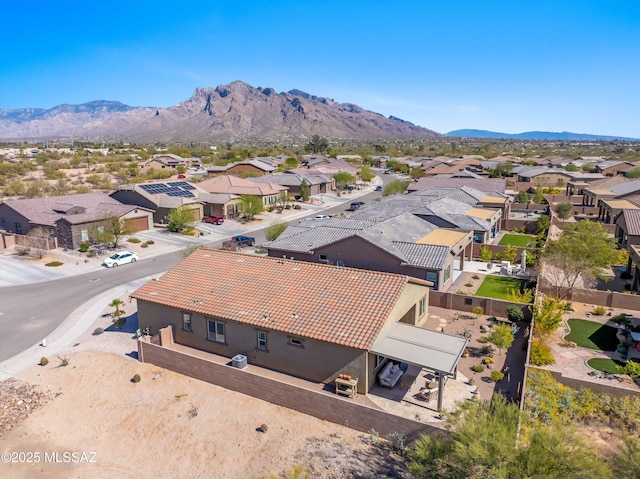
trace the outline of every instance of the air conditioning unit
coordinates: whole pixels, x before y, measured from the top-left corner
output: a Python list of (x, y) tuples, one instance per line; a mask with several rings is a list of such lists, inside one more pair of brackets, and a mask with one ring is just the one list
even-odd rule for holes
[(244, 369), (247, 365), (247, 358), (246, 356), (241, 354), (236, 354), (232, 359), (232, 366), (239, 369)]

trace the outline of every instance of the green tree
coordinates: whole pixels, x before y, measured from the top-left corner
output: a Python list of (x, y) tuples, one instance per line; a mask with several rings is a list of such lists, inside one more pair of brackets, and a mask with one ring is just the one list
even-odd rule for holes
[(573, 209), (573, 205), (571, 203), (567, 202), (564, 202), (557, 204), (555, 208), (555, 211), (559, 218), (563, 220), (563, 221), (569, 218)]
[(362, 166), (359, 175), (362, 180), (363, 181), (368, 182), (372, 180), (375, 176), (370, 167), (365, 165), (366, 166)]
[(279, 237), (282, 233), (288, 227), (287, 223), (281, 220), (274, 220), (268, 227), (265, 232), (265, 236), (268, 241), (273, 241)]
[(505, 324), (501, 324), (496, 326), (492, 328), (492, 333), (488, 336), (488, 340), (498, 348), (501, 355), (502, 349), (508, 349), (514, 341), (514, 336), (512, 330), (510, 326)]
[(172, 232), (180, 232), (184, 230), (192, 230), (196, 219), (195, 211), (187, 205), (183, 205), (170, 211), (168, 217), (169, 218), (168, 225), (168, 230)]
[(493, 260), (493, 252), (489, 248), (485, 246), (481, 246), (480, 249), (480, 256), (483, 262), (484, 261), (489, 262)]
[(562, 317), (565, 310), (564, 302), (557, 298), (549, 297), (545, 297), (534, 305), (534, 316), (535, 332), (544, 338), (556, 330), (557, 330), (562, 322)]
[(623, 439), (623, 446), (612, 462), (616, 476), (617, 477), (623, 479), (640, 478), (640, 440), (638, 437), (626, 436)]
[(569, 164), (565, 166), (564, 169), (569, 172), (574, 172), (579, 170), (579, 169), (576, 165), (572, 164)]
[(516, 202), (525, 204), (530, 202), (530, 197), (526, 191), (523, 190), (518, 192), (518, 193), (515, 197)]
[(545, 203), (544, 193), (542, 188), (538, 187), (535, 190), (534, 196), (532, 200), (533, 203), (537, 204), (541, 204)]
[(289, 203), (291, 199), (289, 196), (288, 191), (281, 191), (278, 195), (276, 199), (276, 203), (280, 208), (284, 209)]
[(120, 219), (117, 215), (109, 215), (102, 220), (100, 225), (92, 227), (89, 234), (92, 243), (101, 244), (113, 243), (113, 247), (117, 248), (120, 240), (124, 236), (131, 234), (131, 230), (124, 221)]
[(541, 259), (544, 266), (544, 273), (547, 278), (556, 289), (556, 296), (560, 295), (561, 288), (568, 288), (569, 292), (573, 291), (579, 281), (587, 285), (597, 279), (608, 280), (604, 270), (616, 261), (617, 253), (614, 241), (601, 224), (590, 221), (580, 221), (568, 225), (559, 239), (548, 243), (542, 253)]
[(285, 169), (289, 169), (296, 168), (299, 164), (298, 160), (296, 158), (290, 157), (283, 162)]
[(320, 135), (313, 135), (310, 140), (308, 144), (306, 144), (304, 148), (307, 153), (320, 154), (324, 152), (328, 148), (329, 144), (327, 139), (319, 136)]
[(404, 180), (393, 180), (385, 185), (383, 189), (382, 196), (384, 197), (397, 194), (404, 194), (407, 190), (410, 181)]
[(124, 317), (126, 313), (123, 309), (119, 309), (125, 304), (121, 299), (116, 298), (111, 301), (108, 306), (116, 309), (112, 314), (114, 318), (112, 322), (118, 330), (122, 328), (126, 322), (126, 318)]
[(629, 171), (626, 176), (631, 179), (635, 179), (640, 178), (640, 168), (636, 167), (638, 168), (634, 168)]
[[(491, 402), (474, 402), (463, 404), (458, 413), (451, 417), (454, 427), (450, 435), (437, 437), (422, 436), (409, 452), (409, 469), (417, 479), (483, 479), (487, 478), (530, 479), (536, 478), (589, 479), (608, 479), (612, 477), (611, 470), (604, 461), (598, 459), (592, 446), (579, 438), (572, 429), (565, 426), (538, 425), (527, 421), (526, 416), (521, 417), (517, 404), (509, 404), (503, 396), (495, 394)], [(517, 433), (520, 419), (528, 426), (520, 429), (524, 436), (518, 441)]]
[(354, 179), (353, 175), (347, 172), (341, 171), (334, 174), (333, 177), (339, 190), (342, 189), (347, 185), (353, 183)]
[(248, 221), (250, 221), (259, 213), (263, 212), (264, 208), (263, 200), (259, 197), (254, 195), (241, 195), (240, 199), (240, 203), (241, 209), (245, 216)]
[(410, 173), (412, 179), (415, 180), (416, 180), (420, 178), (424, 175), (424, 170), (420, 168), (411, 168)]
[(616, 370), (621, 374), (625, 374), (631, 377), (631, 378), (635, 378), (640, 377), (640, 363), (631, 360), (627, 360), (624, 366), (616, 366)]
[(305, 202), (309, 200), (310, 196), (310, 187), (305, 178), (303, 180), (300, 186), (300, 191), (299, 189), (301, 199)]
[(180, 174), (185, 174), (187, 170), (185, 166), (183, 165), (178, 165), (176, 168), (177, 173)]
[(545, 239), (550, 225), (550, 217), (544, 214), (540, 216), (536, 222), (536, 234), (540, 235), (544, 235)]

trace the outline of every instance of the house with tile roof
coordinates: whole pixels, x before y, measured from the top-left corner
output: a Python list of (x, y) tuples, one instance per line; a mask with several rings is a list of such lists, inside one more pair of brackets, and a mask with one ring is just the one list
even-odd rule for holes
[[(149, 281), (130, 296), (137, 301), (139, 327), (155, 334), (169, 325), (173, 342), (183, 350), (190, 347), (200, 355), (203, 351), (230, 358), (240, 354), (247, 358), (248, 363), (320, 383), (331, 384), (343, 373), (358, 379), (357, 391), (365, 394), (375, 385), (378, 372), (384, 367), (388, 357), (401, 361), (415, 360), (420, 364), (428, 363), (443, 375), (453, 375), (466, 343), (465, 339), (421, 328), (428, 314), (429, 282), (402, 275), (216, 250), (200, 249), (159, 278)], [(412, 345), (404, 344), (398, 328), (413, 338)], [(419, 355), (410, 352), (417, 347), (421, 350)]]
[(280, 193), (288, 192), (288, 187), (269, 182), (262, 183), (258, 183), (245, 179), (230, 175), (222, 175), (205, 180), (197, 184), (198, 188), (209, 193), (220, 194), (228, 194), (235, 195), (239, 197), (243, 195), (251, 195), (261, 198), (265, 206), (274, 206), (277, 202), (277, 198)]
[(68, 248), (78, 248), (80, 244), (89, 242), (92, 231), (105, 226), (115, 215), (131, 233), (153, 228), (152, 213), (150, 209), (129, 204), (124, 204), (103, 193), (95, 192), (93, 193), (39, 198), (8, 200), (0, 205), (0, 229), (20, 235), (28, 235), (30, 231), (39, 228), (49, 232), (49, 237), (57, 239), (58, 246)]
[(163, 170), (176, 170), (178, 166), (182, 166), (186, 168), (190, 166), (200, 166), (201, 162), (200, 158), (184, 158), (175, 154), (164, 153), (153, 156), (155, 157), (139, 163), (139, 168), (145, 170), (153, 168)]
[(260, 157), (232, 163), (221, 166), (210, 166), (206, 168), (208, 177), (213, 177), (223, 175), (233, 175), (241, 177), (258, 177), (269, 174), (277, 170), (280, 160), (272, 157)]
[(627, 169), (632, 166), (632, 163), (624, 161), (607, 160), (597, 163), (593, 172), (600, 173), (604, 176), (615, 176), (621, 173), (621, 171)]
[(256, 178), (250, 178), (249, 180), (255, 183), (270, 183), (279, 185), (288, 188), (288, 192), (292, 196), (300, 195), (300, 187), (305, 181), (309, 188), (309, 192), (310, 196), (325, 194), (333, 190), (335, 182), (331, 176), (327, 176), (313, 171), (314, 170), (298, 169), (299, 173), (294, 173), (290, 171), (282, 173), (274, 173)]
[(406, 195), (394, 195), (383, 198), (374, 205), (365, 205), (352, 214), (352, 218), (384, 221), (403, 213), (409, 212), (437, 226), (445, 228), (460, 229), (473, 232), (474, 241), (478, 243), (489, 243), (499, 232), (505, 209), (509, 212), (512, 198), (499, 192), (488, 193), (482, 192), (470, 187), (464, 186), (459, 188), (435, 188), (422, 190)]
[(382, 221), (353, 218), (334, 218), (312, 221), (301, 221), (298, 225), (288, 227), (280, 237), (264, 245), (270, 257), (282, 257), (310, 262), (402, 274), (430, 281), (434, 290), (446, 290), (463, 269), (465, 260), (470, 260), (472, 255), (473, 232), (442, 228), (421, 219), (412, 213), (404, 213)]

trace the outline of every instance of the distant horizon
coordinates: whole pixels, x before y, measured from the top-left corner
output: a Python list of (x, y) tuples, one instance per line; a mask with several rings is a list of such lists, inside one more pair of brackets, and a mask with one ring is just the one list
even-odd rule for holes
[[(586, 132), (595, 135), (640, 138), (640, 96), (637, 85), (640, 72), (640, 2), (632, 0), (524, 0), (506, 3), (499, 0), (417, 0), (340, 2), (336, 0), (300, 2), (273, 0), (266, 9), (259, 2), (201, 2), (190, 0), (158, 6), (155, 2), (115, 0), (108, 5), (86, 2), (79, 8), (77, 2), (35, 0), (20, 2), (0, 1), (0, 21), (4, 43), (0, 53), (0, 109), (43, 108), (107, 99), (128, 105), (167, 108), (187, 99), (197, 87), (213, 87), (237, 80), (282, 92), (297, 89), (341, 103), (351, 103), (386, 116), (393, 116), (441, 133), (468, 128), (498, 132)], [(31, 33), (37, 27), (48, 33), (46, 41)]]

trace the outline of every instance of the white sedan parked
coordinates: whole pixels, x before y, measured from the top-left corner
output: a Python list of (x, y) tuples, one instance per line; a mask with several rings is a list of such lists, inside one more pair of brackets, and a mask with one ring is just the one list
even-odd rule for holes
[(138, 258), (138, 254), (134, 252), (126, 251), (122, 251), (112, 255), (104, 260), (103, 265), (107, 267), (115, 267), (124, 264), (137, 262), (136, 261)]

